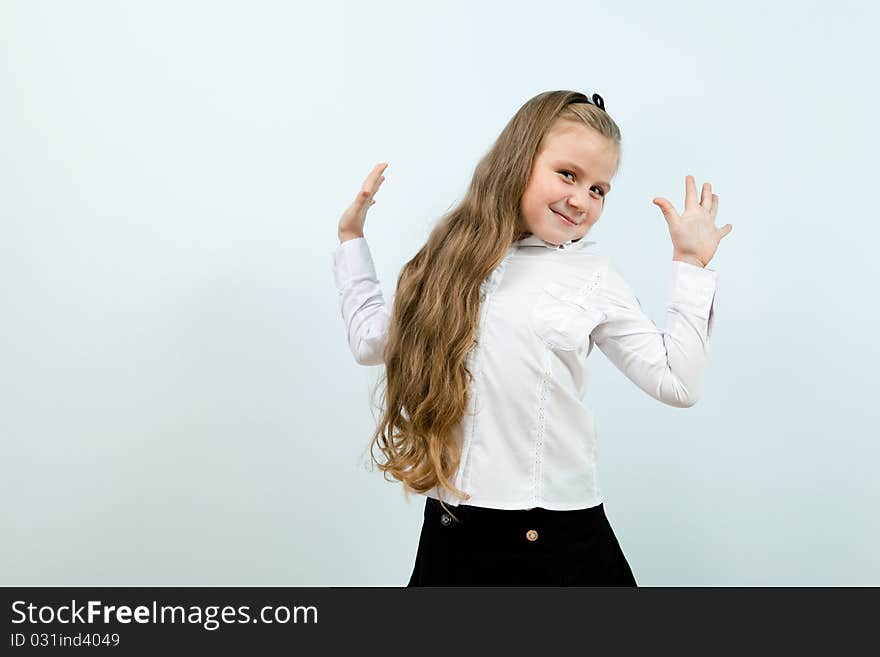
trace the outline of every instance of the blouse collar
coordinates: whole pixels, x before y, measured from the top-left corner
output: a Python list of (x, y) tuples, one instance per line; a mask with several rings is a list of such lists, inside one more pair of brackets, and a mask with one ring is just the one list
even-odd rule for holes
[(562, 244), (556, 245), (545, 241), (534, 234), (531, 234), (526, 237), (515, 242), (514, 245), (518, 247), (541, 246), (549, 249), (566, 251), (579, 249), (591, 245), (598, 243), (593, 241), (588, 241), (583, 238), (576, 242), (569, 240)]

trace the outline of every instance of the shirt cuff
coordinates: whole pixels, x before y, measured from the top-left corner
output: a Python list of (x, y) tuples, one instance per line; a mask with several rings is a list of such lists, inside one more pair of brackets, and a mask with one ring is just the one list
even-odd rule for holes
[(341, 292), (353, 279), (360, 279), (367, 278), (376, 279), (376, 272), (373, 260), (366, 239), (362, 237), (344, 241), (338, 245), (332, 253), (332, 261), (334, 277), (337, 291)]
[(718, 273), (714, 270), (681, 261), (672, 261), (672, 273), (668, 295), (671, 305), (686, 309), (700, 319), (707, 322), (707, 338), (711, 335), (714, 322)]

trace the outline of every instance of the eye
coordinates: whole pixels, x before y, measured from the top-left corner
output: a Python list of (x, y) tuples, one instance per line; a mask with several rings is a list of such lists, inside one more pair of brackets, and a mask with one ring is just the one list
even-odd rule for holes
[[(558, 172), (564, 176), (567, 174), (572, 176), (572, 179), (574, 179), (576, 175), (572, 172), (567, 170), (561, 170)], [(600, 196), (604, 197), (605, 195), (604, 191), (599, 186), (594, 186), (592, 189), (598, 190)]]

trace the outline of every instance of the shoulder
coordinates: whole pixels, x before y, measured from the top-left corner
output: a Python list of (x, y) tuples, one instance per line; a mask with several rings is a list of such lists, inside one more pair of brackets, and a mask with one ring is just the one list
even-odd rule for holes
[(602, 295), (614, 305), (629, 307), (639, 306), (639, 302), (625, 275), (613, 257), (606, 255), (601, 257), (602, 267), (602, 274), (600, 290)]

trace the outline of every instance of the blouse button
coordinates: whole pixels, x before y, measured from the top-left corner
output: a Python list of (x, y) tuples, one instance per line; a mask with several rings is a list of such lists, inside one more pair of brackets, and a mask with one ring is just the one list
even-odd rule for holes
[(452, 520), (450, 516), (448, 514), (444, 513), (441, 517), (441, 522), (444, 526), (448, 526), (451, 522)]
[(530, 530), (526, 532), (526, 537), (529, 541), (533, 542), (537, 540), (538, 538), (538, 532), (534, 530)]

